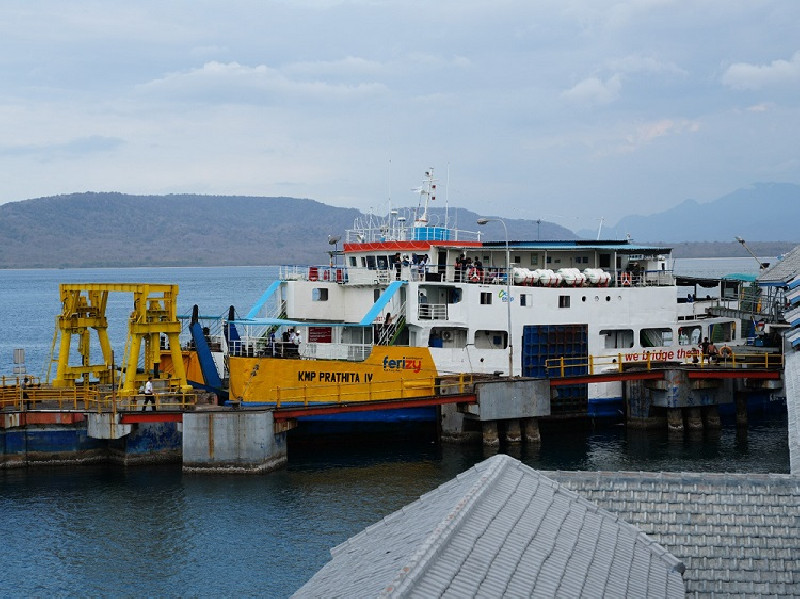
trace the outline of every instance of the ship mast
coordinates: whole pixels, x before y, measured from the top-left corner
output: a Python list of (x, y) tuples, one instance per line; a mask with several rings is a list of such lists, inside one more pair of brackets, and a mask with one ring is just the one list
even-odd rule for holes
[(434, 170), (432, 167), (425, 171), (425, 178), (420, 188), (416, 189), (420, 194), (420, 205), (424, 206), (421, 216), (415, 216), (414, 227), (417, 228), (427, 227), (428, 223), (428, 207), (429, 201), (435, 201), (436, 185), (436, 181), (434, 178)]

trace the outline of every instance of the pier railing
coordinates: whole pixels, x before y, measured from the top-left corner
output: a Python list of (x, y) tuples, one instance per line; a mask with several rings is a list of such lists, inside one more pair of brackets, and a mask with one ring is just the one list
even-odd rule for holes
[[(144, 407), (145, 395), (122, 395), (109, 391), (107, 387), (94, 384), (69, 387), (56, 387), (42, 386), (37, 383), (25, 387), (12, 378), (1, 377), (0, 384), (0, 409), (10, 409), (16, 411), (52, 410), (65, 411), (120, 412), (138, 410)], [(177, 389), (164, 389), (153, 394), (153, 402), (148, 402), (147, 406), (150, 410), (154, 404), (156, 409), (184, 411), (196, 407), (198, 396), (193, 392), (182, 392)]]
[(563, 377), (588, 374), (590, 375), (620, 373), (632, 366), (647, 370), (661, 368), (667, 363), (689, 365), (700, 368), (755, 368), (778, 369), (784, 366), (784, 356), (780, 353), (756, 352), (750, 351), (736, 352), (725, 345), (716, 355), (703, 354), (700, 350), (688, 350), (680, 360), (664, 360), (662, 352), (644, 353), (644, 359), (637, 355), (637, 361), (627, 361), (625, 353), (564, 357), (547, 360), (545, 366), (549, 377)]

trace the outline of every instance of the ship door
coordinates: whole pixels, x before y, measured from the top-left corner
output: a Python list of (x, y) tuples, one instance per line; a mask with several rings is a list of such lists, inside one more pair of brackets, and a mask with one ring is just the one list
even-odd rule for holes
[[(558, 372), (547, 370), (547, 360), (555, 361), (563, 357), (568, 366), (565, 370), (566, 376), (583, 375), (588, 373), (587, 361), (588, 351), (588, 325), (533, 325), (523, 327), (522, 364), (522, 377), (549, 378), (560, 376)], [(555, 387), (557, 395), (551, 399), (551, 414), (586, 414), (588, 410), (588, 383)]]

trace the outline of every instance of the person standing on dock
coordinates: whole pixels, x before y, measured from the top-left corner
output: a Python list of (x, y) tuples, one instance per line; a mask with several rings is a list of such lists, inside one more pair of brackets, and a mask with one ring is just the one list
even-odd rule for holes
[(143, 412), (146, 411), (148, 402), (152, 403), (152, 410), (155, 411), (156, 410), (153, 390), (152, 377), (148, 377), (147, 381), (144, 388), (144, 403), (142, 409)]
[(31, 408), (31, 403), (28, 397), (27, 389), (30, 386), (28, 377), (24, 377), (21, 387), (22, 393), (22, 397), (25, 403), (25, 409), (28, 410)]

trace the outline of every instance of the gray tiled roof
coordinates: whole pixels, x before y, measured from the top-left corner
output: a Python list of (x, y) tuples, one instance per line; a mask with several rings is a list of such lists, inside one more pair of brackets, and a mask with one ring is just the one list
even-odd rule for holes
[(800, 475), (800, 351), (787, 351), (784, 356), (785, 362), (784, 374), (787, 399), (788, 427), (788, 436), (790, 455), (790, 472), (795, 475)]
[(787, 283), (800, 273), (800, 246), (797, 246), (784, 255), (782, 260), (775, 262), (768, 268), (759, 274), (757, 281), (760, 283)]
[(640, 530), (509, 456), (499, 455), (485, 461), (368, 528), (332, 550), (332, 560), (294, 595), (298, 597), (333, 597), (394, 596), (401, 597), (480, 596), (493, 597), (555, 596), (564, 597), (599, 596), (684, 597), (683, 564)]
[(788, 475), (759, 474), (555, 472), (546, 474), (592, 501), (638, 527), (685, 563), (684, 581), (688, 595), (709, 596), (768, 596), (779, 597), (800, 596), (800, 478)]

